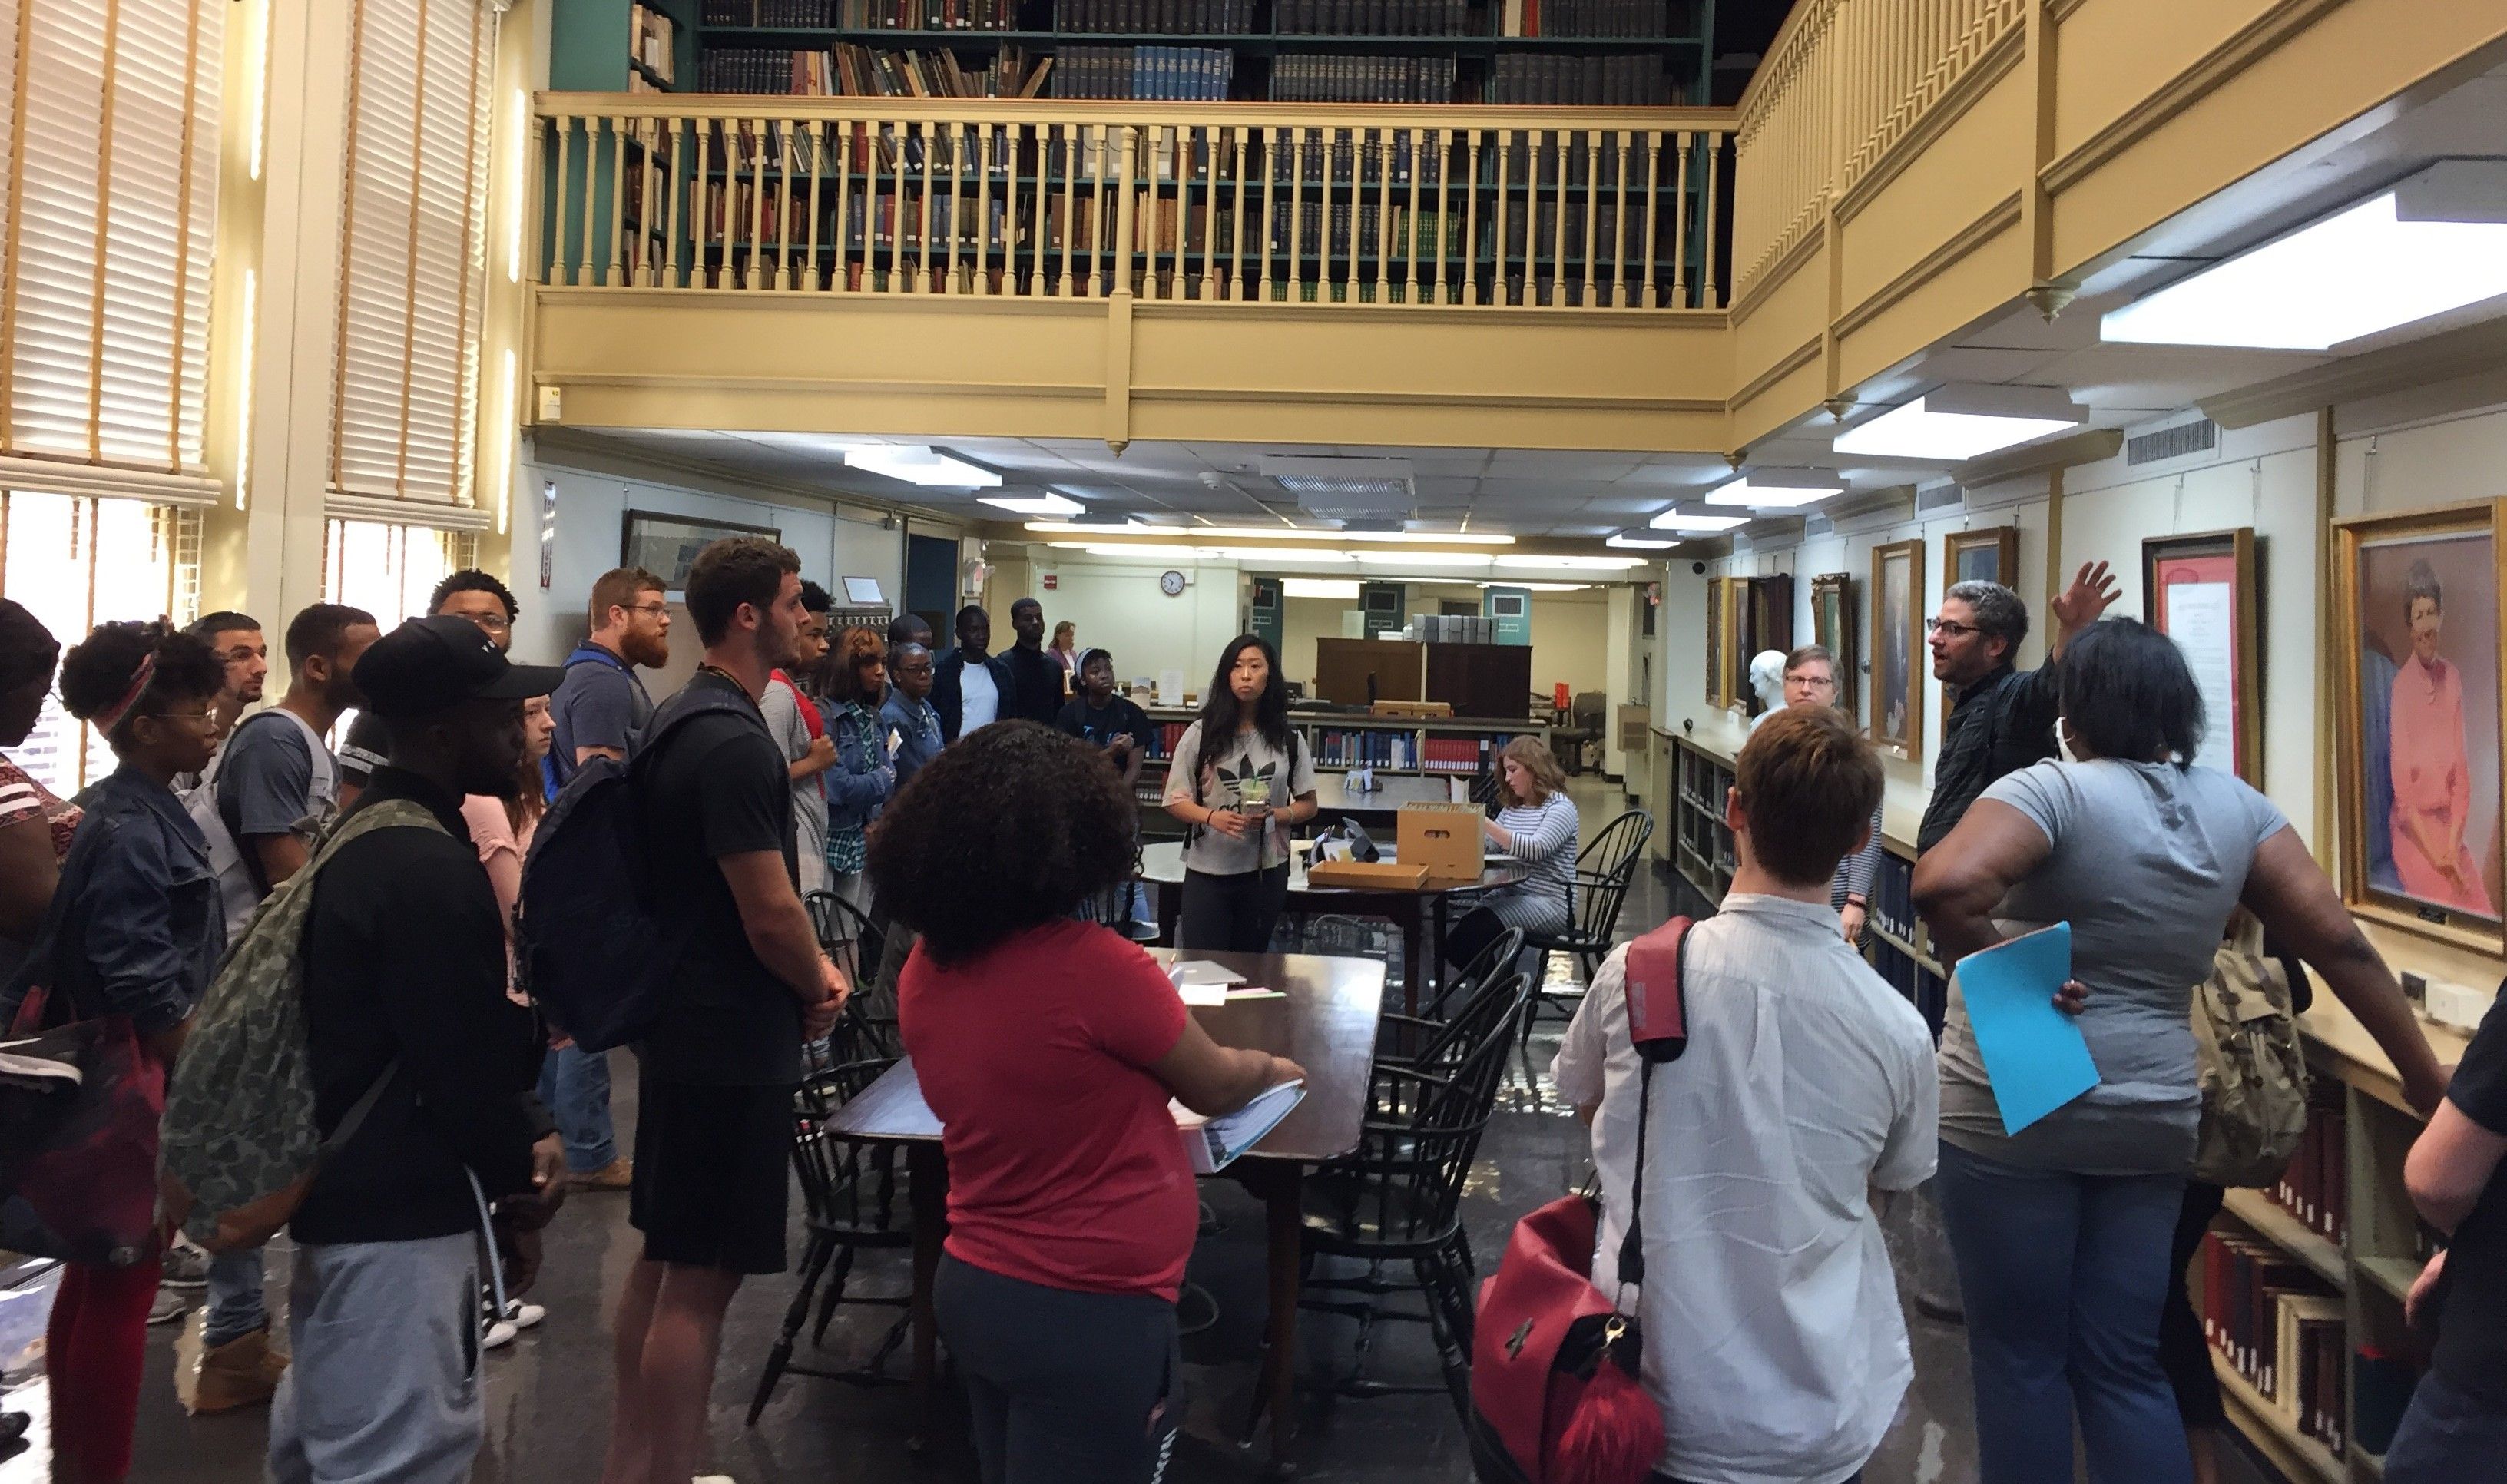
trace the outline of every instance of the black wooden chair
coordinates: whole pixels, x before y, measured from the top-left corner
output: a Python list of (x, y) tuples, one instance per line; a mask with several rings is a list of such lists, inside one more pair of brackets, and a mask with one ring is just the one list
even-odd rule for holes
[(1458, 1039), (1471, 1034), (1465, 1022), (1471, 1019), (1487, 991), (1510, 970), (1525, 942), (1521, 930), (1508, 928), (1482, 949), (1472, 961), (1444, 981), (1420, 1016), (1386, 1011), (1379, 1019), (1378, 1060), (1405, 1065), (1439, 1064), (1445, 1051)]
[[(1309, 1279), (1302, 1306), (1358, 1320), (1359, 1369), (1332, 1388), (1340, 1394), (1359, 1397), (1445, 1391), (1467, 1418), (1475, 1269), (1459, 1204), (1527, 1002), (1520, 977), (1508, 969), (1470, 1006), (1471, 1036), (1454, 1044), (1436, 1071), (1379, 1062), (1360, 1147), (1351, 1157), (1321, 1167), (1307, 1180), (1303, 1229), (1303, 1255), (1355, 1258), (1368, 1265), (1358, 1277)], [(1444, 1373), (1441, 1387), (1377, 1382), (1364, 1373), (1373, 1328), (1388, 1320), (1427, 1323)], [(1379, 1301), (1415, 1286), (1425, 1303), (1415, 1312)], [(1408, 1262), (1412, 1284), (1386, 1277), (1385, 1264)]]
[[(753, 1428), (784, 1373), (809, 1375), (871, 1388), (905, 1384), (907, 1377), (885, 1368), (909, 1332), (908, 1296), (847, 1295), (847, 1285), (860, 1249), (910, 1250), (913, 1244), (912, 1199), (904, 1165), (893, 1146), (864, 1144), (829, 1134), (823, 1127), (836, 1108), (873, 1083), (893, 1063), (883, 1058), (843, 1064), (811, 1077), (796, 1095), (793, 1165), (804, 1197), (806, 1240), (796, 1286), (745, 1419)], [(900, 1310), (867, 1362), (857, 1368), (791, 1363), (796, 1340), (816, 1295), (818, 1300), (812, 1344), (820, 1346), (838, 1305), (848, 1301)]]
[(853, 991), (845, 1016), (831, 1039), (830, 1064), (837, 1065), (867, 1061), (892, 1061), (904, 1054), (896, 1018), (895, 985), (882, 976), (888, 938), (894, 925), (869, 915), (832, 892), (817, 891), (804, 896), (819, 945), (844, 974)]
[(1575, 897), (1571, 923), (1564, 932), (1526, 934), (1525, 946), (1543, 953), (1561, 952), (1574, 956), (1580, 970), (1579, 992), (1571, 995), (1547, 991), (1544, 976), (1535, 976), (1531, 1009), (1522, 1023), (1525, 1039), (1545, 1006), (1571, 1016), (1583, 989), (1589, 987), (1601, 962), (1613, 949), (1617, 920), (1654, 825), (1650, 813), (1631, 809), (1607, 825), (1579, 853), (1575, 873)]

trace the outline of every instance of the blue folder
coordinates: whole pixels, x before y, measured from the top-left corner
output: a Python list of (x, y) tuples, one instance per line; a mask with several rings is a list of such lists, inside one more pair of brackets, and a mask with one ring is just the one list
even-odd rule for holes
[(2075, 1019), (2053, 1004), (2053, 995), (2071, 975), (2071, 931), (2068, 923), (2059, 923), (1961, 959), (1955, 969), (1972, 1029), (2001, 1113), (2006, 1134), (2013, 1136), (2098, 1085), (2098, 1071)]

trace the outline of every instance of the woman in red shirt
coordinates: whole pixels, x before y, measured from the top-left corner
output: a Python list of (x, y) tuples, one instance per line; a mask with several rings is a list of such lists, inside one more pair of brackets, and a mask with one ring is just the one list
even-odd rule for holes
[(1206, 1114), (1225, 1113), (1302, 1069), (1267, 1053), (1218, 1047), (1189, 1016), (1167, 975), (1140, 949), (1108, 929), (1071, 918), (1079, 902), (1130, 877), (1136, 804), (1114, 769), (1095, 750), (1039, 724), (1012, 721), (964, 736), (919, 772), (871, 831), (868, 861), (877, 900), (921, 937), (899, 979), (900, 1028), (950, 1160), (949, 1234), (934, 1294), (941, 1330), (967, 1381), (983, 1480), (1041, 1477), (1116, 1481), (1152, 1479), (1180, 1420), (1172, 1395), (1180, 1367), (1175, 1302), (1197, 1229), (1198, 1196), (1169, 1098)]

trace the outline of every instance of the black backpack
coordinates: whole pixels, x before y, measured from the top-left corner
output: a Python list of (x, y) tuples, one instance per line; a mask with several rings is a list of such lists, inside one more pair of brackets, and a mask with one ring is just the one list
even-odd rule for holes
[(765, 734), (756, 706), (744, 697), (714, 685), (685, 687), (659, 707), (624, 762), (603, 756), (588, 759), (566, 782), (539, 824), (526, 861), (515, 936), (523, 985), (551, 1022), (588, 1052), (600, 1052), (643, 1038), (659, 1018), (670, 977), (685, 951), (694, 920), (684, 913), (664, 915), (638, 802), (658, 754), (683, 723), (717, 712), (746, 715)]

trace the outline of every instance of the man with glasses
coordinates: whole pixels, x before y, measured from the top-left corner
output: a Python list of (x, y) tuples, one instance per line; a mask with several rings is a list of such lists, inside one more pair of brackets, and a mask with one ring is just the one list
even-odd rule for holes
[(662, 579), (641, 568), (621, 568), (604, 573), (593, 584), (589, 615), (591, 633), (564, 661), (565, 677), (550, 701), (556, 735), (547, 761), (551, 798), (594, 755), (624, 760), (630, 740), (646, 725), (655, 707), (635, 670), (664, 668), (668, 663), (671, 617)]
[[(1868, 835), (1862, 846), (1846, 853), (1834, 874), (1831, 885), (1831, 908), (1838, 914), (1839, 929), (1847, 943), (1859, 943), (1867, 920), (1871, 884), (1884, 847), (1882, 806), (1875, 802), (1870, 818)], [(1796, 648), (1785, 657), (1782, 673), (1783, 706), (1763, 712), (1751, 723), (1753, 736), (1772, 718), (1798, 706), (1836, 706), (1838, 692), (1835, 657), (1827, 647), (1814, 643)]]
[(2046, 666), (2030, 672), (2016, 671), (2013, 661), (2030, 624), (2027, 609), (2013, 590), (1992, 581), (1962, 581), (1947, 587), (1936, 617), (1926, 621), (1935, 676), (1953, 692), (1934, 771), (1934, 785), (1918, 835), (1918, 851), (1927, 851), (1947, 835), (1983, 790), (2001, 778), (2057, 754), (2053, 728), (2060, 706), (2055, 662), (2072, 634), (2099, 618), (2121, 594), (2104, 561), (2082, 565), (2070, 586), (2050, 601), (2057, 626)]
[[(520, 603), (504, 583), (489, 572), (473, 568), (454, 571), (442, 580), (431, 593), (426, 616), (453, 616), (468, 619), (484, 633), (499, 651), (510, 651)], [(381, 719), (368, 711), (360, 711), (343, 741), (338, 756), (343, 779), (341, 811), (352, 808), (374, 771), (383, 765), (389, 746), (389, 734)]]

